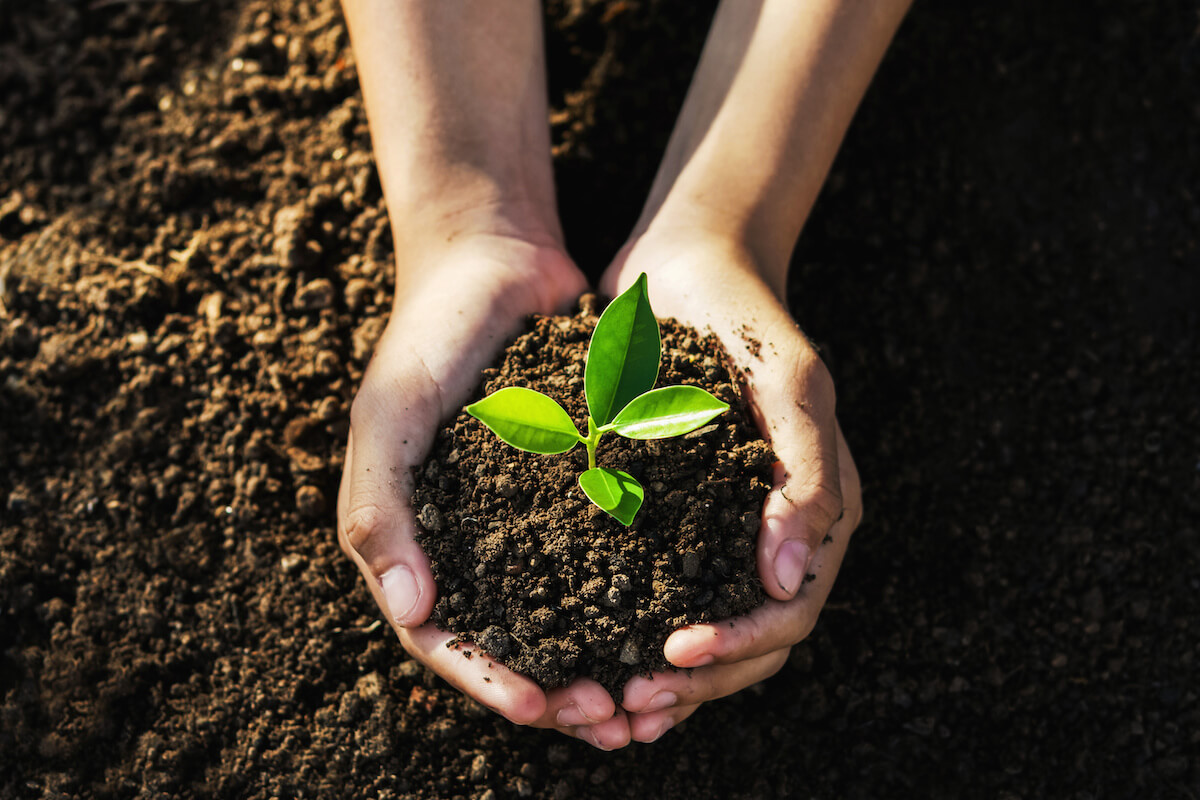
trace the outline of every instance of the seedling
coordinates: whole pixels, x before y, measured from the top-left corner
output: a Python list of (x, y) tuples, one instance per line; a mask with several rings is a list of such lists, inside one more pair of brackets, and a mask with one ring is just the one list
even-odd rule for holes
[(587, 449), (588, 469), (579, 475), (579, 486), (594, 504), (628, 527), (644, 501), (644, 490), (634, 477), (620, 470), (597, 466), (596, 453), (601, 437), (610, 432), (632, 439), (647, 440), (679, 436), (700, 427), (728, 409), (728, 405), (700, 387), (679, 385), (654, 389), (661, 356), (661, 341), (658, 325), (647, 296), (647, 279), (643, 272), (632, 287), (611, 302), (598, 321), (588, 348), (583, 388), (588, 409), (587, 436), (580, 435), (566, 410), (555, 400), (539, 392), (521, 387), (506, 387), (465, 408), (506, 443), (524, 451), (543, 454), (562, 454), (582, 443)]

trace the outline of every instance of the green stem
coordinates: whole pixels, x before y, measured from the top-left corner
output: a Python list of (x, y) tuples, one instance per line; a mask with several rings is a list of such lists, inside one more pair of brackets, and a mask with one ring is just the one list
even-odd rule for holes
[(596, 449), (602, 433), (596, 426), (589, 414), (588, 421), (588, 437), (583, 440), (587, 450), (588, 458), (588, 468), (592, 469), (596, 468)]

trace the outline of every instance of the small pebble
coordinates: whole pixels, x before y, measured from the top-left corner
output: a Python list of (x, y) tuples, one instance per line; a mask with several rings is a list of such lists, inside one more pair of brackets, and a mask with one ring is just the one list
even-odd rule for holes
[(355, 689), (357, 694), (364, 699), (374, 699), (381, 695), (383, 686), (381, 677), (378, 672), (372, 672), (362, 676), (356, 682)]
[(361, 278), (353, 278), (347, 282), (344, 292), (345, 301), (348, 308), (353, 311), (359, 311), (374, 303), (375, 295), (375, 287), (371, 282)]
[(418, 661), (410, 660), (402, 662), (396, 667), (396, 671), (401, 677), (410, 679), (418, 677), (422, 671), (422, 666)]
[(328, 279), (320, 278), (309, 282), (298, 290), (295, 302), (296, 307), (303, 310), (318, 310), (326, 308), (332, 305), (334, 297), (334, 287)]
[(427, 503), (422, 508), (418, 516), (418, 521), (427, 531), (434, 532), (442, 530), (444, 523), (444, 519), (442, 514), (438, 508), (431, 503)]
[(287, 574), (294, 574), (303, 569), (306, 563), (305, 557), (298, 553), (291, 553), (282, 557), (280, 563), (281, 569)]
[(506, 498), (511, 498), (517, 493), (517, 487), (514, 481), (507, 475), (500, 475), (496, 481), (496, 487), (497, 493)]
[(640, 649), (632, 639), (626, 639), (622, 647), (619, 657), (621, 663), (632, 666), (641, 663)]
[(320, 516), (325, 513), (326, 507), (325, 497), (320, 489), (314, 486), (302, 486), (296, 492), (296, 505), (298, 510), (302, 515), (312, 518)]
[(488, 771), (487, 757), (484, 754), (480, 753), (475, 756), (470, 767), (468, 775), (469, 780), (476, 783), (483, 781), (487, 777)]
[(719, 428), (717, 424), (711, 424), (692, 431), (683, 436), (684, 439), (692, 439), (701, 437)]
[(477, 643), (486, 652), (496, 658), (502, 659), (510, 653), (512, 648), (512, 639), (504, 629), (497, 625), (490, 625), (477, 637)]
[(340, 402), (338, 398), (333, 396), (328, 396), (318, 403), (315, 409), (314, 414), (317, 419), (327, 422), (336, 418), (340, 413)]
[(700, 556), (694, 551), (686, 551), (682, 558), (682, 572), (685, 578), (696, 578), (700, 572)]

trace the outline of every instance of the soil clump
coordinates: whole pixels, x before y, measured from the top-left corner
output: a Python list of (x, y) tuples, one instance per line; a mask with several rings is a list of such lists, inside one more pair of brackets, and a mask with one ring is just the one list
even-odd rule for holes
[[(687, 624), (720, 620), (748, 613), (765, 598), (755, 567), (755, 543), (774, 458), (749, 416), (742, 389), (718, 340), (668, 319), (660, 321), (664, 352), (657, 385), (700, 385), (731, 406), (711, 423), (682, 437), (638, 442), (610, 434), (600, 445), (598, 464), (628, 471), (646, 488), (646, 500), (628, 528), (589, 502), (577, 485), (577, 476), (588, 467), (582, 446), (558, 457), (526, 453), (503, 443), (479, 421), (462, 412), (439, 433), (431, 455), (417, 475), (414, 502), (421, 528), (418, 538), (432, 561), (440, 593), (431, 619), (548, 688), (566, 685), (575, 675), (591, 676), (619, 700), (623, 684), (632, 676), (670, 668), (661, 649), (670, 631)], [(507, 386), (523, 386), (553, 396), (579, 424), (587, 415), (583, 386), (585, 355), (596, 320), (590, 295), (574, 317), (536, 317), (484, 376), (482, 397)]]

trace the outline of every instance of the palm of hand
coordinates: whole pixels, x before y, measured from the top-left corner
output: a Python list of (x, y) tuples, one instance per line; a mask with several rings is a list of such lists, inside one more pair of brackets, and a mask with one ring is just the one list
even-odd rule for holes
[[(604, 275), (600, 288), (613, 295), (643, 271), (649, 275), (656, 313), (714, 332), (744, 373), (755, 419), (777, 453), (776, 483), (764, 507), (764, 522), (758, 538), (759, 571), (770, 600), (734, 625), (696, 625), (676, 631), (668, 640), (664, 652), (673, 665), (693, 669), (634, 679), (625, 687), (624, 702), (634, 740), (650, 741), (692, 713), (704, 701), (727, 695), (774, 674), (785, 662), (791, 646), (809, 634), (828, 595), (850, 537), (861, 516), (861, 495), (857, 472), (834, 415), (834, 392), (829, 373), (771, 288), (767, 286), (752, 255), (724, 242), (673, 239), (634, 240)], [(749, 340), (757, 340), (762, 346), (748, 347)]]
[(528, 679), (479, 659), (466, 659), (445, 647), (452, 635), (425, 622), (437, 594), (427, 560), (414, 538), (415, 522), (411, 502), (411, 471), (422, 463), (440, 423), (464, 404), (479, 375), (530, 313), (550, 314), (567, 309), (585, 288), (587, 282), (561, 250), (500, 237), (484, 237), (461, 242), (425, 258), (421, 278), (407, 285), (378, 345), (351, 412), (351, 429), (338, 501), (338, 531), (341, 547), (361, 569), (368, 587), (409, 653), (461, 690), (516, 722), (549, 726), (609, 718), (615, 707), (603, 689), (585, 684), (547, 693)]

